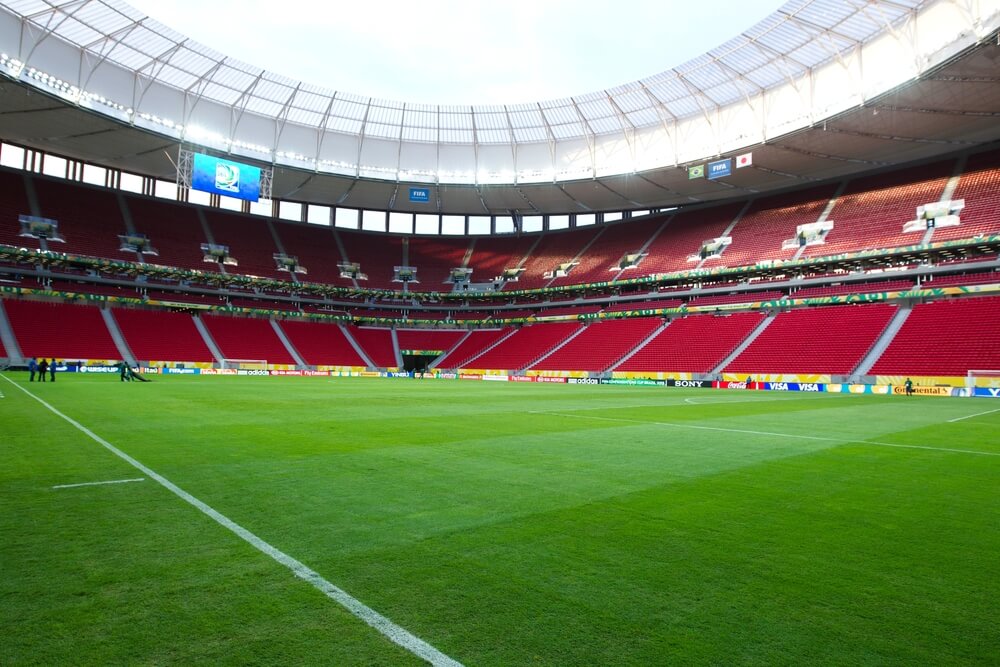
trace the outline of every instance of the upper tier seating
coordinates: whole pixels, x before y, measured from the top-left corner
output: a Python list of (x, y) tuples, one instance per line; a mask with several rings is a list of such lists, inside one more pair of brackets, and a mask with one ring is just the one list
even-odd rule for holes
[[(508, 289), (529, 289), (543, 287), (553, 281), (552, 277), (546, 278), (544, 274), (548, 272), (554, 272), (561, 264), (573, 261), (602, 229), (585, 228), (577, 230), (561, 232), (550, 232), (543, 235), (524, 264), (524, 270), (516, 284), (508, 285)], [(578, 282), (571, 271), (568, 277), (562, 279), (562, 284), (570, 284)]]
[(680, 307), (683, 303), (683, 299), (663, 299), (659, 300), (639, 301), (620, 303), (607, 306), (602, 310), (605, 312), (621, 312), (625, 311), (653, 309), (654, 310)]
[[(639, 266), (638, 274), (630, 277), (692, 270), (698, 265), (698, 261), (689, 261), (690, 256), (697, 255), (704, 241), (722, 236), (746, 204), (738, 203), (680, 213), (669, 219), (666, 226), (656, 237), (648, 249), (648, 255)], [(725, 265), (725, 261), (721, 258), (708, 260), (707, 266)]]
[(956, 376), (965, 375), (968, 370), (985, 370), (1000, 369), (1000, 296), (936, 301), (915, 306), (900, 330), (870, 371), (874, 375), (903, 375)]
[(902, 233), (903, 225), (914, 218), (917, 206), (939, 200), (956, 166), (953, 160), (936, 163), (858, 179), (849, 183), (845, 191), (838, 199), (829, 217), (835, 224), (822, 245), (807, 246), (803, 257), (813, 257), (859, 251), (870, 248), (889, 248), (919, 244), (922, 239), (922, 232)]
[(827, 374), (846, 375), (852, 373), (879, 337), (896, 311), (896, 306), (889, 304), (868, 304), (799, 309), (781, 313), (770, 324), (744, 351), (725, 367), (724, 371), (740, 374), (750, 373)]
[(76, 360), (115, 360), (121, 357), (98, 307), (89, 305), (4, 299), (3, 303), (16, 339), (23, 355), (27, 357), (40, 357)]
[(512, 371), (525, 368), (580, 329), (583, 325), (573, 322), (568, 323), (548, 323), (531, 325), (522, 328), (495, 348), (478, 357), (471, 362), (475, 368)]
[(265, 360), (270, 364), (295, 364), (294, 360), (273, 329), (269, 320), (263, 319), (202, 315), (202, 320), (224, 358), (231, 359)]
[(760, 291), (740, 292), (732, 294), (726, 294), (710, 295), (692, 298), (688, 303), (689, 306), (707, 306), (740, 303), (749, 303), (782, 299), (783, 293), (775, 290)]
[(339, 366), (365, 367), (366, 364), (345, 336), (340, 326), (330, 323), (284, 320), (279, 325), (293, 347), (307, 364)]
[(148, 361), (214, 362), (214, 358), (197, 328), (190, 314), (164, 311), (114, 308), (112, 312), (126, 342), (136, 359)]
[(729, 267), (752, 265), (764, 260), (791, 259), (799, 247), (782, 250), (783, 241), (794, 238), (797, 226), (816, 222), (836, 190), (836, 186), (828, 185), (813, 189), (765, 198), (755, 201), (748, 212), (742, 217), (731, 233), (733, 243), (723, 251), (721, 262)]
[(269, 230), (267, 221), (258, 217), (237, 215), (219, 211), (206, 211), (206, 219), (213, 238), (216, 244), (228, 246), (230, 256), (237, 260), (238, 266), (226, 267), (227, 272), (243, 274), (275, 279), (292, 280), (288, 271), (278, 271), (273, 255), (279, 251)]
[[(338, 230), (338, 234), (349, 262), (360, 264), (360, 271), (368, 276), (367, 280), (359, 280), (358, 283), (361, 287), (373, 289), (402, 289), (402, 283), (393, 281), (394, 266), (403, 266), (403, 256), (402, 241), (401, 237), (368, 234)], [(421, 277), (418, 270), (417, 279)], [(418, 290), (419, 285), (413, 287)]]
[(299, 264), (309, 273), (298, 276), (301, 281), (315, 282), (345, 286), (353, 285), (352, 280), (340, 277), (340, 270), (338, 266), (343, 260), (336, 242), (335, 232), (332, 227), (312, 225), (275, 223), (274, 228), (287, 254), (298, 258)]
[(1000, 271), (995, 270), (975, 273), (940, 276), (935, 276), (933, 279), (924, 281), (921, 287), (929, 289), (950, 286), (970, 285), (992, 283), (1000, 283)]
[[(471, 242), (467, 239), (413, 237), (408, 240), (408, 265), (417, 267), (417, 277), (420, 282), (418, 286), (421, 291), (451, 291), (451, 285), (444, 282), (450, 278), (450, 269), (462, 267)], [(474, 282), (478, 277), (474, 271), (471, 278)]]
[[(505, 269), (514, 268), (520, 265), (525, 256), (538, 238), (534, 236), (502, 236), (494, 238), (475, 238), (472, 255), (468, 266), (473, 269), (472, 280), (477, 283), (486, 283), (500, 277)], [(521, 282), (510, 284), (509, 289), (522, 289)]]
[(502, 329), (483, 329), (473, 330), (467, 338), (450, 352), (442, 358), (437, 367), (443, 369), (452, 369), (464, 367), (468, 362), (473, 361), (487, 348), (495, 343), (504, 336), (511, 332), (510, 328)]
[(662, 320), (653, 318), (597, 321), (586, 326), (584, 331), (558, 350), (540, 362), (532, 366), (532, 370), (591, 371), (605, 371), (663, 324)]
[(980, 234), (1000, 234), (1000, 149), (970, 156), (952, 199), (965, 199), (965, 207), (960, 214), (961, 223), (954, 227), (935, 228), (931, 241), (937, 242), (958, 239), (970, 238)]
[(218, 271), (218, 264), (203, 262), (203, 254), (200, 245), (207, 242), (195, 207), (167, 201), (135, 196), (126, 196), (125, 200), (137, 232), (144, 234), (149, 238), (150, 244), (159, 252), (158, 256), (149, 256), (145, 258), (147, 262), (163, 265), (180, 267), (204, 271)]
[[(551, 285), (566, 285), (608, 281), (616, 277), (622, 271), (618, 263), (624, 255), (638, 252), (664, 224), (665, 220), (664, 216), (657, 216), (647, 220), (609, 224), (595, 241), (579, 259), (579, 265), (574, 267), (567, 277), (556, 278)], [(640, 275), (642, 264), (638, 267), (624, 271), (624, 277)]]
[(714, 368), (744, 340), (763, 319), (764, 315), (756, 311), (723, 316), (703, 315), (692, 315), (673, 320), (666, 328), (637, 352), (614, 370), (619, 371), (671, 372), (708, 373)]
[[(20, 230), (19, 215), (32, 215), (26, 193), (25, 180), (26, 176), (22, 173), (0, 169), (0, 243), (18, 247), (37, 249), (41, 248), (37, 239), (19, 236)], [(51, 249), (58, 250), (63, 244), (54, 242)]]
[(118, 235), (126, 233), (126, 226), (115, 194), (103, 188), (70, 185), (65, 181), (35, 176), (33, 180), (42, 216), (59, 221), (59, 230), (66, 242), (49, 244), (51, 249), (69, 253), (131, 261), (137, 260), (135, 252), (122, 252)]
[(376, 328), (349, 326), (348, 330), (350, 334), (366, 353), (376, 366), (385, 368), (392, 367), (398, 367), (391, 337), (391, 330), (386, 328)]

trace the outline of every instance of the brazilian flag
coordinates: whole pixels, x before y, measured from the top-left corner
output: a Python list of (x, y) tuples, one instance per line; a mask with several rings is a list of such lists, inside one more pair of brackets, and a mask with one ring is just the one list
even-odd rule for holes
[(704, 178), (704, 165), (696, 165), (688, 168), (688, 179)]

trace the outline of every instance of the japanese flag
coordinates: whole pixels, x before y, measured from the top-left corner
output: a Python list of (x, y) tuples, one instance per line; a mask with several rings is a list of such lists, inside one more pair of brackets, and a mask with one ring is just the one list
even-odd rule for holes
[(752, 165), (752, 153), (747, 153), (736, 157), (736, 167), (739, 168), (750, 166)]

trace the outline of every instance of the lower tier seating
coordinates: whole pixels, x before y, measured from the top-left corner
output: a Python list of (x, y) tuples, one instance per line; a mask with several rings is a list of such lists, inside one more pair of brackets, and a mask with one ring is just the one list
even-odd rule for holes
[(765, 317), (762, 313), (750, 312), (723, 316), (695, 315), (674, 320), (659, 334), (645, 345), (634, 355), (613, 369), (618, 371), (659, 372), (671, 371), (680, 372), (708, 373), (739, 345)]
[(476, 368), (513, 371), (525, 368), (578, 330), (583, 326), (575, 322), (555, 323), (537, 324), (522, 328), (495, 348), (476, 358), (470, 363)]
[(348, 340), (340, 326), (331, 323), (285, 320), (279, 324), (291, 344), (307, 364), (341, 366), (355, 366), (362, 367), (367, 365)]
[(509, 327), (502, 329), (487, 329), (473, 330), (468, 337), (442, 358), (437, 367), (443, 369), (461, 368), (478, 356), (485, 350), (512, 331)]
[(203, 315), (202, 320), (223, 356), (228, 359), (242, 359), (265, 360), (270, 364), (295, 364), (294, 360), (273, 329), (269, 320), (263, 319), (241, 318), (207, 315)]
[(125, 309), (113, 309), (112, 312), (126, 342), (136, 359), (148, 361), (215, 362), (212, 354), (194, 323), (192, 316), (186, 313), (151, 310)]
[(116, 346), (97, 306), (66, 303), (44, 302), (4, 299), (3, 304), (15, 336), (24, 357), (43, 357), (64, 360), (113, 360), (121, 358), (121, 354)]
[(739, 355), (723, 370), (739, 374), (750, 373), (827, 374), (848, 375), (854, 370), (882, 333), (896, 311), (896, 307), (889, 304), (869, 304), (800, 309), (782, 313)]
[(902, 327), (870, 371), (874, 375), (899, 375), (903, 374), (941, 376), (965, 375), (968, 370), (987, 370), (1000, 368), (1000, 297), (981, 297), (931, 302), (915, 306)]
[(376, 366), (385, 367), (396, 367), (397, 363), (392, 341), (390, 329), (361, 327), (350, 326), (348, 330), (350, 334), (361, 347)]
[(598, 321), (586, 326), (584, 331), (551, 355), (533, 366), (531, 370), (596, 371), (606, 370), (654, 332), (664, 322), (656, 318), (633, 319)]

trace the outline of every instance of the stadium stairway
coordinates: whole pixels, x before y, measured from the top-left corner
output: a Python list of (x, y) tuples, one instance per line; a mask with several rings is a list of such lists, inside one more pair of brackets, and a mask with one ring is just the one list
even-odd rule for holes
[(777, 315), (775, 311), (766, 316), (743, 341), (727, 356), (711, 371), (711, 375), (715, 376), (721, 373), (724, 368), (741, 354), (775, 319)]
[(201, 318), (196, 315), (193, 315), (193, 321), (208, 348), (217, 362), (221, 364), (224, 358), (220, 350)]
[(512, 327), (509, 331), (501, 336), (492, 343), (479, 350), (471, 357), (465, 360), (461, 363), (455, 366), (455, 368), (460, 368), (469, 367), (468, 365), (477, 359), (503, 343), (509, 338), (518, 332), (520, 329)]
[(26, 363), (19, 345), (17, 341), (3, 305), (3, 300), (0, 300), (0, 342), (5, 350), (9, 365), (18, 365)]
[(912, 306), (900, 304), (896, 313), (886, 327), (882, 334), (862, 360), (852, 374), (852, 381), (860, 381), (861, 377), (868, 375), (870, 370), (892, 342), (896, 335), (905, 323), (912, 311)]
[(110, 308), (100, 308), (100, 313), (116, 347), (120, 353), (120, 358), (126, 361), (130, 367), (136, 367), (137, 361), (126, 341), (112, 313)]
[(365, 363), (368, 369), (372, 369), (376, 367), (376, 365), (359, 343), (358, 343), (350, 332), (349, 328), (341, 324), (338, 324), (346, 339)]
[(648, 343), (657, 337), (671, 322), (667, 321), (660, 326), (655, 328), (652, 332), (630, 350), (616, 362), (606, 369), (606, 372), (610, 373), (637, 353)]
[(277, 321), (272, 318), (269, 321), (278, 338), (295, 361), (298, 368), (305, 369), (308, 367), (303, 358), (298, 352), (280, 327)]
[(447, 357), (454, 351), (460, 347), (472, 334), (474, 330), (470, 329), (461, 336), (452, 347), (436, 358), (426, 367), (430, 370), (432, 370), (437, 367), (439, 363)]

